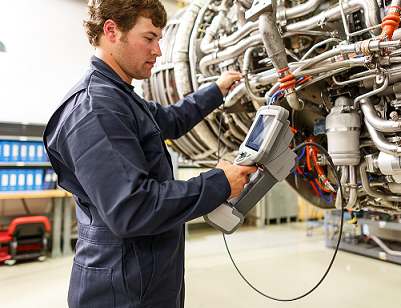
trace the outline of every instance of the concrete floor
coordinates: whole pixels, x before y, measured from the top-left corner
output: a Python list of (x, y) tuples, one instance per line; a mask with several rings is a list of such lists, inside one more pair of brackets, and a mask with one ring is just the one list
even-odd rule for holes
[[(401, 266), (353, 254), (340, 251), (330, 273), (322, 284), (313, 292), (304, 298), (294, 302), (279, 302), (266, 299), (248, 286), (237, 273), (228, 256), (221, 233), (208, 228), (189, 231), (189, 239), (187, 243), (186, 266), (186, 308), (210, 308), (279, 307), (338, 308), (381, 307), (386, 308), (401, 307)], [(232, 235), (227, 236), (228, 245), (235, 261), (245, 277), (259, 290), (273, 297), (288, 299), (300, 296), (315, 286), (327, 268), (334, 250), (325, 247), (323, 227), (316, 228), (312, 237), (306, 236), (305, 223), (294, 222), (286, 224), (268, 226), (263, 230), (252, 227), (242, 227)], [(18, 263), (12, 267), (0, 265), (0, 307), (5, 308), (62, 308), (67, 307), (66, 299), (72, 260), (72, 256), (56, 259), (48, 258), (44, 263), (35, 262)]]

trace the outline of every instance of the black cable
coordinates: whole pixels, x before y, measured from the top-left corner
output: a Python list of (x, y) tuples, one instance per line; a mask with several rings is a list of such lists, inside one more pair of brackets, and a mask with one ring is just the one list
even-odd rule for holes
[[(220, 121), (219, 122), (218, 138), (217, 143), (218, 141), (217, 150), (217, 163), (219, 163), (220, 157), (220, 140), (222, 124), (223, 115), (224, 115), (225, 104), (225, 100), (224, 100), (222, 105)], [(226, 99), (227, 95), (227, 93), (225, 97)]]
[[(255, 287), (246, 279), (237, 266), (229, 250), (225, 235), (226, 234), (222, 233), (226, 249), (233, 264), (235, 268), (244, 281), (254, 290), (261, 295), (269, 299), (282, 302), (288, 302), (297, 300), (301, 299), (305, 297), (314, 291), (321, 284), (328, 274), (333, 264), (339, 249), (340, 241), (341, 241), (344, 219), (344, 215), (343, 213), (345, 208), (344, 203), (342, 196), (342, 188), (340, 180), (334, 164), (330, 156), (326, 150), (320, 145), (312, 142), (306, 142), (296, 146), (293, 150), (293, 152), (296, 153), (301, 149), (306, 146), (311, 145), (317, 147), (320, 151), (326, 155), (330, 165), (333, 169), (337, 179), (339, 187), (340, 197), (338, 194), (336, 198), (341, 197), (342, 211), (339, 236), (337, 244), (332, 258), (327, 269), (322, 277), (314, 287), (303, 295), (294, 298), (288, 299), (283, 299), (277, 298), (267, 295), (259, 290)], [(219, 129), (218, 142), (217, 161), (219, 161), (220, 157), (219, 158), (220, 139), (222, 121), (224, 108), (224, 102), (221, 114)]]

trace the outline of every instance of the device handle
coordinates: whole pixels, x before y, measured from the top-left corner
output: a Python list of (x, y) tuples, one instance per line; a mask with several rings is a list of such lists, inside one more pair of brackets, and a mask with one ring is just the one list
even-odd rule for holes
[(248, 212), (262, 199), (265, 195), (278, 181), (266, 168), (259, 168), (256, 173), (253, 174), (248, 184), (246, 184), (244, 188), (239, 195), (229, 200), (230, 205), (238, 211), (245, 217)]
[(251, 177), (250, 182), (245, 185), (244, 188), (239, 195), (222, 204), (212, 212), (204, 216), (205, 221), (212, 226), (226, 234), (232, 234), (237, 228), (241, 226), (246, 215), (263, 197), (278, 181), (265, 169), (258, 169)]

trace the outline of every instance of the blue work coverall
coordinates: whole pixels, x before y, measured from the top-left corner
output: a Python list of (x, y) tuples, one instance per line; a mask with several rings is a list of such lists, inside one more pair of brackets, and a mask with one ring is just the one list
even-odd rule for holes
[(187, 181), (174, 180), (170, 156), (165, 145), (164, 139), (175, 139), (183, 135), (223, 102), (222, 92), (215, 83), (186, 97), (172, 106), (164, 107), (154, 102), (147, 102), (136, 95), (132, 86), (126, 83), (104, 61), (92, 56), (90, 69), (74, 88), (69, 92), (51, 118), (44, 131), (44, 142), (52, 165), (58, 176), (60, 186), (72, 193), (76, 202), (76, 214), (78, 222), (78, 237), (69, 288), (68, 301), (70, 307), (138, 307), (157, 308), (184, 307), (184, 223), (211, 212), (229, 197), (231, 190), (223, 170), (213, 169)]

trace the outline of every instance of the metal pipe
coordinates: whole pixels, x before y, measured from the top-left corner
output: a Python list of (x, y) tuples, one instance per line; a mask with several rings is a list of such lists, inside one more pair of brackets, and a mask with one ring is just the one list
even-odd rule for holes
[(353, 36), (359, 35), (374, 29), (382, 27), (381, 26), (381, 24), (370, 27), (367, 28), (362, 30), (351, 33), (349, 31), (348, 26), (348, 22), (346, 19), (342, 3), (343, 0), (339, 0), (339, 5), (342, 19), (344, 31), (345, 31), (347, 37), (347, 41), (349, 41), (349, 38)]
[(372, 125), (368, 122), (366, 118), (365, 117), (364, 121), (372, 140), (378, 149), (383, 152), (388, 154), (397, 156), (401, 156), (401, 147), (394, 143), (391, 143), (386, 140), (383, 135), (374, 129)]
[(337, 85), (346, 85), (357, 82), (369, 79), (372, 79), (376, 77), (375, 75), (368, 75), (370, 76), (358, 77), (360, 78), (351, 79), (351, 77), (349, 77), (349, 80), (342, 82), (337, 81), (335, 78), (335, 76), (332, 77), (333, 82)]
[(330, 38), (315, 44), (312, 48), (309, 49), (307, 53), (305, 53), (305, 55), (300, 59), (302, 60), (306, 59), (316, 48), (331, 42), (341, 42), (341, 40), (337, 38)]
[[(369, 28), (370, 27), (375, 26), (381, 23), (380, 12), (379, 8), (377, 4), (376, 0), (351, 0), (343, 4), (343, 9), (346, 14), (348, 14), (362, 9), (365, 13), (365, 17), (367, 14), (366, 23)], [(320, 25), (321, 21), (331, 21), (336, 20), (341, 17), (341, 13), (339, 5), (336, 5), (308, 19), (298, 22), (290, 24), (286, 26), (288, 31), (300, 30), (304, 30), (316, 28)], [(380, 31), (374, 31), (375, 34), (380, 34)]]
[(395, 251), (388, 248), (378, 237), (373, 234), (370, 234), (369, 237), (379, 246), (384, 250), (387, 254), (400, 257), (401, 255), (401, 251)]
[[(340, 182), (343, 188), (344, 188), (345, 185), (347, 180), (348, 180), (348, 174), (349, 170), (348, 166), (342, 166), (341, 169), (342, 170)], [(338, 188), (337, 195), (335, 202), (335, 207), (338, 209), (342, 209), (342, 196), (343, 192)]]
[(339, 62), (323, 65), (312, 69), (299, 71), (298, 72), (294, 71), (294, 76), (296, 79), (302, 77), (316, 74), (324, 72), (330, 71), (341, 68), (350, 68), (356, 66), (363, 66), (365, 62), (366, 61), (362, 58), (353, 58), (351, 59)]
[(224, 20), (227, 18), (227, 14), (229, 7), (230, 1), (232, 5), (232, 1), (228, 0), (223, 0), (221, 4), (218, 9), (219, 12), (213, 19), (210, 26), (206, 29), (205, 35), (203, 39), (202, 40), (200, 48), (201, 48), (202, 52), (207, 53), (211, 52), (212, 50), (217, 48), (219, 47), (218, 43), (219, 41), (212, 42), (213, 38), (216, 34), (217, 32), (223, 24)]
[(265, 105), (266, 105), (266, 100), (264, 97), (260, 97), (254, 94), (249, 83), (248, 75), (249, 67), (250, 66), (252, 53), (262, 48), (259, 46), (255, 46), (257, 47), (252, 47), (247, 49), (244, 56), (243, 69), (244, 80), (245, 86), (246, 91), (249, 96), (254, 104), (256, 110), (258, 110), (260, 106)]
[(379, 117), (378, 116), (374, 107), (370, 99), (368, 98), (364, 98), (366, 99), (361, 99), (360, 102), (361, 109), (365, 117), (365, 118), (369, 123), (374, 128), (379, 131), (384, 132), (396, 132), (401, 131), (401, 122), (397, 121), (390, 120), (386, 120)]
[(206, 56), (201, 59), (199, 64), (199, 68), (201, 72), (204, 77), (209, 77), (213, 75), (206, 69), (211, 65), (216, 64), (221, 62), (238, 56), (244, 53), (250, 46), (254, 46), (262, 43), (262, 39), (260, 35), (254, 35), (256, 36), (251, 36), (245, 39), (240, 41), (239, 43), (234, 46), (230, 47), (223, 51), (212, 53)]
[(352, 210), (356, 210), (355, 205), (357, 201), (357, 189), (358, 187), (356, 177), (356, 166), (349, 166), (350, 182), (349, 189), (350, 195), (349, 193), (349, 198), (346, 208)]
[(389, 78), (386, 76), (382, 86), (381, 87), (377, 89), (359, 96), (354, 100), (354, 108), (358, 107), (357, 106), (357, 103), (361, 100), (365, 98), (367, 98), (381, 92), (387, 88), (389, 82)]
[[(266, 49), (267, 53), (273, 64), (278, 73), (282, 71), (288, 70), (288, 63), (283, 41), (277, 29), (276, 22), (276, 8), (277, 4), (276, 1), (271, 1), (272, 10), (267, 12), (260, 15), (259, 20), (259, 27), (263, 42)], [(294, 86), (287, 88), (283, 89), (285, 96), (290, 107), (296, 110), (302, 109), (302, 105), (300, 104), (294, 87), (295, 85), (295, 80), (293, 80)], [(286, 83), (291, 83), (288, 79)], [(281, 83), (282, 88), (285, 83)], [(287, 74), (284, 71), (283, 74)]]
[[(246, 24), (231, 35), (215, 41), (212, 41), (213, 36), (207, 35), (203, 38), (201, 43), (200, 48), (203, 53), (207, 54), (219, 48), (219, 49), (228, 47), (237, 43), (247, 35), (251, 32), (259, 28), (259, 21), (253, 22), (247, 22)], [(211, 29), (209, 32), (207, 29), (206, 33), (211, 33)]]
[[(284, 15), (287, 19), (291, 19), (303, 16), (308, 14), (316, 10), (316, 8), (325, 0), (309, 0), (309, 1), (291, 8), (286, 8), (284, 11)], [(279, 20), (279, 16), (280, 12), (277, 13), (277, 17)]]
[(363, 161), (360, 165), (360, 175), (362, 183), (362, 185), (367, 194), (375, 198), (379, 198), (390, 201), (400, 202), (401, 200), (401, 196), (388, 194), (373, 190), (370, 186), (368, 178), (366, 171), (366, 165), (367, 167), (366, 161)]

